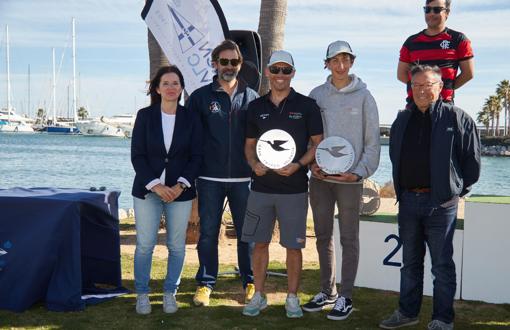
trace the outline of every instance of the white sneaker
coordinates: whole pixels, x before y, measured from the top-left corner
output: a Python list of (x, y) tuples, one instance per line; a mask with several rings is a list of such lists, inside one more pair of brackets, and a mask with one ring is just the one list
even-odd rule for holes
[(136, 311), (137, 313), (142, 315), (146, 315), (151, 313), (151, 307), (149, 298), (148, 294), (138, 294), (137, 297), (136, 307)]
[(243, 308), (243, 315), (248, 316), (255, 316), (259, 315), (262, 310), (266, 308), (267, 308), (267, 299), (260, 292), (256, 292), (253, 296), (249, 303)]
[(289, 318), (300, 318), (303, 316), (303, 312), (300, 306), (300, 302), (298, 297), (296, 295), (292, 295), (292, 296), (288, 295), (286, 299), (285, 307), (286, 311), (286, 316)]
[(163, 294), (163, 311), (166, 313), (173, 313), (177, 312), (178, 308), (176, 300), (175, 295), (169, 292)]

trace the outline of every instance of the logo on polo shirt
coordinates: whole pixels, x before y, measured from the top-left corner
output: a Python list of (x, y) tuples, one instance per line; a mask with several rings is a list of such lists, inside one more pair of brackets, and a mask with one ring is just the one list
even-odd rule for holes
[(215, 101), (211, 102), (209, 109), (212, 113), (217, 113), (221, 112), (221, 106), (219, 102)]
[(444, 40), (440, 43), (440, 47), (443, 49), (449, 49), (450, 47), (450, 41), (446, 40)]
[(266, 119), (271, 115), (268, 113), (263, 113), (265, 114), (260, 114), (259, 117), (264, 120), (265, 119)]
[(300, 112), (289, 112), (289, 119), (292, 119), (297, 120), (302, 118), (303, 116), (304, 115)]
[(454, 128), (452, 127), (447, 127), (446, 131), (449, 132), (453, 132), (454, 130)]

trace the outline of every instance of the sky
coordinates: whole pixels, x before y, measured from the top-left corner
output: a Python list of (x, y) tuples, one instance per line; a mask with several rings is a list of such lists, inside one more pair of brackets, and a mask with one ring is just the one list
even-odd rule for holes
[[(6, 108), (5, 24), (9, 25), (10, 49), (11, 93), (13, 105), (18, 113), (34, 115), (37, 108), (51, 108), (52, 47), (56, 48), (57, 78), (57, 108), (60, 115), (68, 114), (68, 94), (71, 78), (71, 17), (76, 19), (77, 74), (78, 106), (85, 106), (92, 116), (133, 113), (150, 102), (145, 93), (149, 70), (146, 25), (140, 16), (145, 0), (0, 0), (0, 107)], [(367, 83), (378, 104), (381, 124), (390, 124), (405, 102), (405, 85), (396, 80), (396, 70), (400, 47), (407, 37), (425, 28), (423, 9), (424, 1), (396, 0), (391, 1), (369, 0), (344, 1), (338, 0), (289, 0), (285, 31), (285, 49), (293, 53), (297, 71), (292, 84), (297, 91), (307, 95), (312, 88), (324, 82), (328, 72), (322, 68), (327, 45), (334, 40), (348, 40), (357, 56), (352, 71)], [(497, 85), (502, 79), (510, 79), (510, 41), (510, 0), (453, 0), (451, 13), (447, 23), (448, 27), (465, 33), (472, 42), (475, 55), (475, 78), (456, 92), (456, 104), (475, 117), (482, 106), (485, 98), (494, 93)], [(260, 0), (219, 0), (230, 29), (257, 30), (260, 6)], [(30, 108), (28, 100), (28, 69), (30, 65)]]

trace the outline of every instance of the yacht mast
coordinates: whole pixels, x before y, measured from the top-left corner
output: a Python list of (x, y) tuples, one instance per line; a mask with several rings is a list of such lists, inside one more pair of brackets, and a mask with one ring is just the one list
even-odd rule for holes
[(75, 19), (73, 16), (72, 21), (72, 62), (73, 66), (72, 81), (72, 108), (74, 120), (74, 122), (78, 122), (78, 114), (76, 92), (76, 44), (75, 23)]
[(8, 115), (7, 120), (10, 124), (11, 101), (11, 95), (10, 74), (10, 57), (9, 36), (9, 32), (7, 24), (6, 26), (6, 62), (7, 82), (7, 111)]
[(55, 48), (52, 48), (52, 74), (52, 104), (53, 120), (52, 125), (56, 127), (56, 86), (55, 67)]

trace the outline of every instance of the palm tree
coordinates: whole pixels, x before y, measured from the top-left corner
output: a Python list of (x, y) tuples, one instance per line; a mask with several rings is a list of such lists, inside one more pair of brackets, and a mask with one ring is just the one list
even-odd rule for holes
[(42, 108), (38, 108), (37, 113), (36, 123), (39, 124), (43, 124), (45, 121), (46, 114), (44, 109)]
[(502, 111), (501, 103), (498, 97), (494, 95), (492, 95), (485, 99), (484, 108), (486, 107), (491, 119), (492, 135), (493, 136), (499, 136), (499, 120), (501, 109)]
[(154, 77), (157, 71), (160, 67), (169, 65), (169, 61), (156, 40), (151, 31), (148, 29), (148, 46), (150, 65), (150, 80)]
[[(271, 53), (275, 50), (283, 49), (284, 43), (284, 31), (287, 8), (287, 0), (261, 0), (260, 15), (259, 20), (258, 33), (260, 34), (262, 42), (262, 61), (263, 67), (268, 61)], [(259, 90), (259, 94), (265, 94), (269, 90), (269, 86), (266, 76), (262, 75), (261, 85)]]
[(489, 135), (490, 116), (488, 107), (484, 106), (477, 114), (477, 121), (485, 126), (485, 134), (488, 135)]
[(498, 85), (496, 91), (497, 95), (500, 99), (502, 103), (504, 110), (504, 134), (505, 136), (509, 134), (510, 134), (510, 84), (509, 80), (502, 80)]
[(88, 112), (85, 107), (84, 108), (83, 106), (79, 108), (77, 112), (78, 117), (82, 120), (83, 120), (88, 117)]

